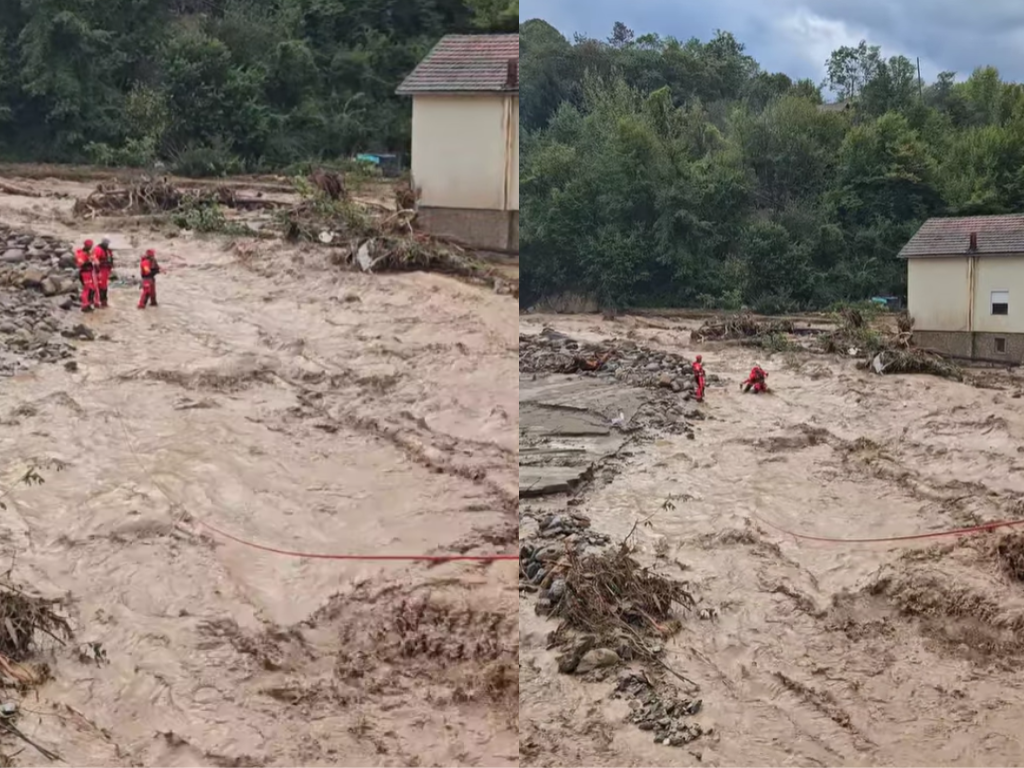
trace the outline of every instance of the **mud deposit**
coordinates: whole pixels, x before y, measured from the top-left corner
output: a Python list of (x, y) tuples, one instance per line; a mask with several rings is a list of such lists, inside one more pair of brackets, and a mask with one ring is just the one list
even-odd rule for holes
[[(159, 237), (141, 228), (127, 234), (108, 221), (76, 232), (68, 217), (71, 200), (0, 197), (5, 222), (66, 240), (109, 236), (121, 262), (152, 246), (163, 256), (159, 310), (137, 311), (138, 288), (118, 285), (111, 290), (111, 308), (82, 319), (97, 340), (77, 345), (72, 367), (30, 361), (0, 389), (0, 457), (5, 489), (31, 465), (63, 462), (63, 472), (42, 471), (46, 484), (12, 489), (0, 522), (5, 564), (13, 560), (15, 577), (48, 597), (70, 593), (76, 641), (106, 653), (99, 661), (66, 647), (47, 657), (55, 677), (24, 702), (19, 725), (26, 734), (75, 765), (509, 765), (518, 763), (518, 656), (512, 564), (365, 562), (280, 557), (223, 539), (201, 525), (206, 522), (244, 539), (288, 550), (382, 555), (513, 552), (512, 510), (517, 473), (514, 299), (428, 273), (372, 276), (339, 271), (316, 252), (285, 248), (278, 243)], [(15, 763), (39, 765), (40, 755), (26, 747)]]
[[(561, 495), (547, 494), (524, 505), (521, 536), (542, 542), (555, 514), (578, 538), (597, 531), (618, 543), (636, 526), (634, 556), (655, 571), (686, 583), (700, 601), (665, 643), (664, 662), (699, 685), (699, 692), (650, 684), (651, 665), (624, 659), (582, 674), (559, 674), (559, 650), (548, 646), (557, 622), (537, 599), (551, 601), (551, 585), (520, 597), (522, 661), (520, 708), (524, 765), (988, 765), (1024, 763), (1018, 723), (1024, 702), (1024, 581), (1024, 535), (1014, 530), (901, 544), (842, 544), (807, 541), (782, 532), (850, 539), (897, 537), (1022, 517), (1024, 419), (1019, 408), (1020, 380), (1004, 373), (984, 375), (985, 389), (927, 376), (874, 376), (847, 360), (796, 353), (766, 354), (710, 342), (699, 348), (689, 338), (701, 321), (532, 317), (521, 319), (520, 333), (535, 334), (547, 326), (599, 349), (612, 337), (687, 357), (702, 353), (710, 381), (702, 419), (692, 419), (693, 440), (650, 423)], [(774, 393), (765, 396), (742, 395), (738, 385), (756, 360), (769, 369)], [(610, 381), (602, 396), (612, 414), (634, 389)], [(568, 511), (589, 521), (583, 528)], [(562, 381), (588, 379), (576, 372)]]

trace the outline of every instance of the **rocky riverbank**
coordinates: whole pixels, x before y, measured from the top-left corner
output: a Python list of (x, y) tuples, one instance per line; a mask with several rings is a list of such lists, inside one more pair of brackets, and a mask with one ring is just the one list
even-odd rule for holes
[(0, 223), (0, 376), (10, 376), (26, 370), (36, 363), (70, 362), (74, 352), (73, 340), (92, 340), (95, 334), (78, 320), (78, 316), (68, 311), (74, 308), (80, 286), (75, 273), (73, 248), (69, 243), (51, 237), (16, 231)]
[[(686, 584), (638, 563), (628, 540), (616, 543), (605, 533), (594, 530), (584, 509), (594, 486), (609, 482), (628, 464), (628, 446), (666, 434), (693, 435), (692, 421), (702, 417), (698, 406), (690, 401), (692, 389), (691, 362), (680, 356), (644, 348), (626, 339), (587, 344), (548, 328), (536, 335), (520, 335), (520, 594), (532, 596), (529, 604), (538, 615), (559, 621), (547, 639), (547, 648), (558, 650), (558, 672), (595, 684), (616, 682), (607, 695), (627, 700), (631, 711), (626, 720), (651, 733), (656, 744), (683, 747), (707, 733), (694, 719), (702, 701), (679, 695), (676, 682), (681, 679), (695, 692), (697, 686), (670, 667), (665, 659), (666, 642), (688, 619), (712, 615)], [(528, 735), (520, 750), (529, 765), (538, 747)]]

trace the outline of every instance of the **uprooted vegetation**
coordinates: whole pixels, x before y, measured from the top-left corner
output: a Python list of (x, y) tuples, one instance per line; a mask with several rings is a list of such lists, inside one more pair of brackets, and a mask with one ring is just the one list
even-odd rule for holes
[[(299, 185), (302, 201), (278, 212), (278, 220), (285, 239), (292, 242), (306, 242), (341, 248), (341, 259), (367, 272), (427, 270), (469, 277), (488, 278), (492, 271), (461, 246), (447, 239), (433, 236), (418, 230), (415, 225), (417, 211), (400, 207), (396, 210), (365, 204), (346, 197), (335, 197), (315, 186)], [(395, 196), (401, 198), (405, 191), (399, 187)]]
[[(452, 239), (427, 234), (416, 227), (415, 193), (403, 183), (394, 190), (398, 210), (353, 198), (342, 174), (320, 170), (293, 180), (293, 193), (299, 195), (298, 203), (240, 194), (229, 186), (178, 188), (168, 178), (152, 179), (147, 177), (128, 183), (101, 183), (91, 195), (74, 203), (73, 214), (86, 219), (104, 216), (168, 216), (177, 227), (201, 233), (217, 233), (268, 238), (281, 237), (292, 243), (303, 242), (336, 249), (332, 262), (371, 272), (432, 271), (494, 285), (496, 290), (518, 298), (518, 280), (504, 280), (499, 272), (475, 257), (469, 248)], [(225, 216), (226, 208), (239, 211), (274, 210), (272, 220), (254, 229), (242, 218)]]
[(696, 600), (685, 584), (657, 574), (639, 564), (632, 556), (630, 547), (625, 541), (615, 549), (595, 554), (582, 554), (569, 546), (547, 570), (548, 593), (551, 597), (550, 615), (561, 620), (551, 637), (551, 644), (567, 651), (560, 661), (560, 672), (580, 671), (580, 665), (610, 666), (620, 659), (658, 661), (666, 640), (682, 628), (680, 612), (689, 612), (696, 604)]
[(167, 179), (151, 179), (144, 177), (137, 181), (126, 184), (103, 182), (87, 198), (77, 200), (73, 207), (73, 213), (82, 218), (90, 219), (99, 216), (122, 215), (151, 215), (176, 212), (203, 206), (222, 206), (249, 210), (281, 207), (281, 203), (257, 197), (245, 197), (228, 187), (220, 186), (211, 188), (183, 189), (175, 186)]
[(695, 343), (703, 343), (707, 341), (749, 340), (757, 340), (760, 346), (760, 339), (794, 333), (795, 327), (794, 323), (786, 320), (760, 321), (748, 314), (740, 314), (733, 316), (712, 319), (705, 322), (698, 328), (691, 332), (691, 341)]
[(937, 354), (914, 346), (912, 335), (912, 321), (905, 313), (897, 317), (897, 330), (893, 332), (878, 328), (873, 325), (869, 316), (859, 309), (850, 306), (837, 313), (835, 329), (819, 337), (822, 350), (830, 354), (841, 354), (864, 358), (860, 366), (881, 374), (928, 374), (959, 381), (963, 381), (963, 371), (959, 366)]

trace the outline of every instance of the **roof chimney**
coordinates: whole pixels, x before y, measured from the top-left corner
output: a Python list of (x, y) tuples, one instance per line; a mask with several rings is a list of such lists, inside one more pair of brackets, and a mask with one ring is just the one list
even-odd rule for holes
[(507, 63), (507, 74), (506, 87), (513, 89), (518, 89), (519, 85), (519, 63), (518, 59), (509, 59)]
[(978, 249), (977, 232), (971, 232), (969, 238), (969, 252), (976, 252)]

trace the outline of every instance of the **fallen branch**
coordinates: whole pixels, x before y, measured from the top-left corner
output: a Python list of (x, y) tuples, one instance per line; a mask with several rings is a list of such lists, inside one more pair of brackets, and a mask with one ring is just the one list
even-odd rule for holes
[(42, 198), (44, 194), (16, 186), (0, 180), (0, 192), (5, 194), (28, 197), (35, 198)]

